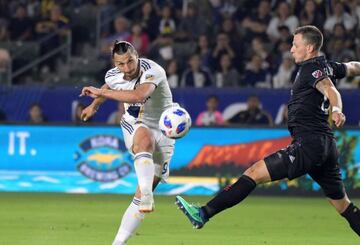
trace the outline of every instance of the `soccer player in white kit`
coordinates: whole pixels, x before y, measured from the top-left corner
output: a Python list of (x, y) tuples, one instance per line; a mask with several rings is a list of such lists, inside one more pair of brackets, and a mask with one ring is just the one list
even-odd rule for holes
[(83, 110), (81, 117), (85, 121), (95, 114), (101, 104), (107, 99), (111, 99), (123, 102), (125, 109), (125, 113), (122, 118), (121, 124), (125, 142), (127, 149), (133, 154), (135, 171), (138, 179), (138, 186), (132, 202), (127, 209), (123, 216), (120, 227), (112, 245), (117, 245), (124, 244), (131, 236), (144, 218), (144, 213), (152, 212), (154, 208), (153, 190), (161, 180), (166, 182), (169, 172), (169, 164), (174, 148), (175, 141), (164, 136), (158, 128), (158, 122), (162, 112), (168, 108), (173, 106), (172, 96), (164, 69), (152, 60), (137, 57), (138, 53), (130, 43), (122, 41), (114, 44), (112, 52), (112, 56), (115, 67), (109, 70), (105, 76), (105, 83), (101, 88), (89, 87), (82, 88), (81, 96), (89, 96), (94, 99), (92, 103)]

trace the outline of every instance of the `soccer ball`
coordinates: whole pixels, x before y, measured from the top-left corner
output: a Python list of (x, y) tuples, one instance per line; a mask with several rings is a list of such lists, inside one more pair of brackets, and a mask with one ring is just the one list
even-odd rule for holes
[(181, 138), (186, 135), (190, 128), (192, 123), (191, 120), (190, 116), (187, 111), (183, 108), (176, 106), (178, 107), (172, 107), (165, 110), (162, 114), (159, 121), (159, 128), (164, 135), (169, 138), (173, 139), (177, 139)]

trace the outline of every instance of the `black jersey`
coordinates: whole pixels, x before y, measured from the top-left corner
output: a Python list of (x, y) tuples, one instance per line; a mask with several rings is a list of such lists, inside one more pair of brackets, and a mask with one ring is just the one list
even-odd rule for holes
[(296, 136), (302, 134), (323, 134), (332, 135), (332, 131), (329, 126), (328, 122), (329, 102), (325, 96), (316, 89), (316, 83), (328, 77), (336, 86), (336, 80), (346, 76), (346, 66), (343, 64), (335, 62), (327, 61), (324, 56), (319, 56), (300, 63), (300, 66), (291, 90), (291, 97), (288, 106), (288, 127), (292, 136)]

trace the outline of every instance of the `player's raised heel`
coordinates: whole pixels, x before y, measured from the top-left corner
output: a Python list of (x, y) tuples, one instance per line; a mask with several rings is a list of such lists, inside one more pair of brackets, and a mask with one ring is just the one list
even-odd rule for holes
[(199, 206), (192, 204), (190, 204), (183, 199), (182, 197), (178, 196), (176, 196), (176, 200), (175, 203), (182, 212), (187, 216), (194, 228), (199, 229), (201, 229), (205, 224), (208, 220), (202, 217), (201, 212), (201, 210)]
[(149, 213), (154, 211), (155, 210), (155, 206), (153, 197), (153, 193), (143, 193), (145, 194), (141, 194), (141, 199), (139, 207), (139, 212), (144, 213)]

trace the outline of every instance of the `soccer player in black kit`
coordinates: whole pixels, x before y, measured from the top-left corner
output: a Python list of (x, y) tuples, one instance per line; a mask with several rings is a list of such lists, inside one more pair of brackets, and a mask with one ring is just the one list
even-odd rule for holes
[(360, 236), (360, 210), (349, 199), (345, 191), (341, 177), (335, 140), (331, 129), (328, 123), (329, 110), (332, 110), (331, 117), (337, 127), (341, 127), (345, 122), (345, 116), (342, 112), (342, 102), (340, 94), (334, 85), (336, 80), (348, 76), (360, 76), (360, 62), (339, 63), (327, 61), (325, 57), (320, 55), (320, 51), (323, 41), (323, 36), (319, 29), (314, 26), (303, 26), (295, 30), (291, 52), (296, 62), (300, 67), (291, 90), (291, 98), (288, 104), (288, 128), (293, 139), (292, 143), (286, 148), (276, 152), (255, 163), (245, 171), (241, 177), (233, 184), (224, 188), (204, 206), (201, 207), (187, 203), (181, 196), (176, 196), (176, 203), (182, 212), (187, 216), (196, 229), (202, 228), (207, 221), (216, 214), (239, 203), (249, 195), (255, 188), (257, 184), (288, 178), (290, 180), (308, 174), (322, 187), (325, 195), (341, 216), (345, 218), (354, 232)]

